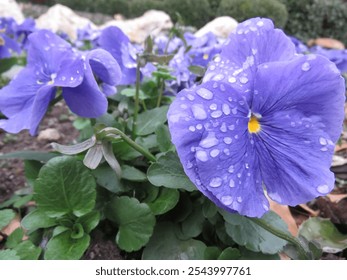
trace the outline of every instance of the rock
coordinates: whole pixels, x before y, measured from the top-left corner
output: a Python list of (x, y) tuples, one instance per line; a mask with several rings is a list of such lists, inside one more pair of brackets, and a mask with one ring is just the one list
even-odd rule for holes
[(77, 30), (85, 27), (89, 24), (93, 28), (97, 27), (88, 19), (80, 16), (75, 13), (69, 8), (60, 4), (56, 4), (50, 8), (47, 12), (39, 17), (36, 22), (38, 28), (43, 28), (52, 30), (54, 32), (58, 32), (58, 31), (66, 33), (74, 41), (77, 37)]
[(112, 20), (99, 27), (102, 29), (109, 26), (116, 26), (120, 28), (129, 38), (133, 42), (140, 44), (144, 42), (149, 35), (153, 36), (157, 36), (165, 30), (167, 30), (173, 27), (173, 24), (169, 15), (164, 12), (155, 10), (149, 10), (140, 17), (126, 20), (122, 20), (121, 17), (117, 16), (117, 20)]
[(238, 22), (234, 19), (228, 16), (223, 16), (221, 17), (215, 18), (215, 19), (208, 23), (196, 32), (194, 35), (198, 37), (202, 36), (208, 33), (208, 32), (212, 32), (214, 34), (218, 37), (225, 38), (227, 38), (231, 32), (235, 30), (238, 24)]
[(316, 45), (326, 48), (334, 49), (338, 49), (342, 50), (346, 48), (342, 42), (335, 39), (329, 38), (318, 38), (316, 39), (312, 39), (308, 41), (307, 45), (310, 47)]
[(20, 7), (15, 0), (1, 0), (0, 3), (0, 17), (11, 17), (17, 21), (17, 23), (22, 23), (20, 22), (24, 21), (24, 17)]
[(60, 139), (61, 137), (57, 129), (51, 128), (47, 128), (49, 129), (42, 130), (39, 134), (37, 138), (38, 141), (56, 141)]

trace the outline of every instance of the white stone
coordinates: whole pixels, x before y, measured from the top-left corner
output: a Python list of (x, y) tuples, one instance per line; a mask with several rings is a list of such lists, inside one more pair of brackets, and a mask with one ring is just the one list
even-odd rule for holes
[(150, 35), (154, 37), (159, 35), (165, 30), (169, 30), (174, 26), (169, 15), (164, 12), (156, 10), (149, 10), (140, 17), (132, 19), (124, 20), (120, 18), (108, 22), (99, 27), (102, 29), (109, 26), (117, 26), (129, 37), (130, 41), (140, 44), (144, 42), (146, 38)]
[(228, 16), (221, 16), (223, 17), (218, 17), (208, 23), (196, 32), (194, 35), (198, 37), (202, 36), (210, 32), (211, 32), (217, 36), (217, 37), (226, 38), (230, 35), (229, 34), (235, 30), (238, 24), (238, 22), (234, 19)]
[(78, 15), (69, 8), (61, 4), (57, 4), (49, 8), (47, 12), (39, 17), (36, 21), (36, 24), (38, 28), (50, 29), (54, 32), (64, 32), (74, 41), (77, 37), (77, 30), (85, 27), (89, 25), (93, 28), (97, 28), (89, 19), (82, 17)]
[(41, 131), (38, 136), (37, 139), (39, 141), (56, 141), (60, 139), (61, 138), (60, 134), (57, 129), (52, 128), (48, 128), (46, 129)]
[(15, 0), (0, 0), (0, 17), (10, 17), (16, 20), (17, 23), (20, 23), (24, 21), (24, 17), (20, 7)]

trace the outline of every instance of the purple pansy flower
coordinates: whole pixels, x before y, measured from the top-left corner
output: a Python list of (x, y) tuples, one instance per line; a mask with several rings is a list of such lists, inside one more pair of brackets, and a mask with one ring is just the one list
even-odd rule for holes
[(170, 107), (168, 114), (169, 128), (180, 159), (186, 173), (199, 190), (219, 207), (248, 216), (261, 217), (270, 207), (264, 192), (264, 188), (271, 199), (281, 204), (294, 205), (308, 201), (318, 196), (329, 193), (334, 186), (334, 174), (329, 170), (335, 143), (341, 132), (344, 113), (344, 81), (334, 64), (325, 58), (317, 55), (295, 55), (295, 47), (282, 31), (275, 29), (272, 22), (267, 19), (255, 18), (241, 23), (222, 51), (221, 55), (211, 64), (202, 84), (194, 88), (181, 91)]
[(100, 78), (103, 82), (110, 85), (114, 85), (119, 82), (121, 75), (120, 69), (117, 63), (109, 53), (103, 50), (99, 49), (88, 52), (80, 52), (74, 51), (68, 43), (53, 33), (47, 30), (41, 30), (31, 34), (29, 37), (28, 58), (27, 56), (28, 64), (8, 85), (0, 90), (0, 110), (7, 118), (0, 121), (0, 128), (12, 133), (16, 133), (24, 129), (28, 129), (32, 135), (36, 134), (38, 126), (46, 111), (50, 102), (55, 98), (57, 88), (62, 88), (62, 95), (70, 109), (79, 116), (92, 118), (100, 116), (106, 112), (107, 108), (107, 98), (100, 90), (98, 85), (94, 78), (94, 74)]
[(123, 32), (120, 28), (113, 26), (103, 29), (98, 40), (98, 43), (100, 47), (106, 50), (116, 59), (119, 64), (121, 68), (122, 74), (121, 85), (130, 85), (136, 83), (136, 54), (140, 51), (134, 47), (131, 43), (129, 39)]
[(18, 43), (14, 38), (15, 34), (15, 29), (17, 25), (14, 19), (10, 18), (0, 18), (0, 59), (2, 58), (6, 58), (11, 57), (13, 52), (20, 53), (21, 51), (20, 45)]
[(342, 73), (347, 73), (347, 50), (345, 49), (341, 50), (337, 49), (329, 49), (323, 48), (319, 46), (315, 46), (310, 49), (310, 52), (317, 54), (322, 55), (326, 57), (331, 61), (334, 62), (337, 67), (340, 71)]
[(301, 41), (295, 37), (291, 36), (288, 36), (291, 40), (295, 46), (297, 54), (298, 53), (307, 53), (309, 51), (307, 46)]

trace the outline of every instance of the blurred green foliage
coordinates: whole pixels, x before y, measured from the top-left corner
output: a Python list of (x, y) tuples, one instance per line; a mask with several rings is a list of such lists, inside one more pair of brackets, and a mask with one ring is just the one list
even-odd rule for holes
[(240, 22), (250, 18), (259, 16), (268, 18), (272, 19), (277, 27), (283, 28), (286, 24), (288, 17), (288, 13), (285, 5), (281, 3), (277, 0), (221, 0), (219, 7), (217, 12), (218, 16), (230, 16), (234, 18)]

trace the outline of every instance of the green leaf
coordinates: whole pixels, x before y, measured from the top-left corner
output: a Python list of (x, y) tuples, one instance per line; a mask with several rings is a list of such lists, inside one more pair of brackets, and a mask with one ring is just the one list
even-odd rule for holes
[(174, 152), (168, 152), (160, 157), (157, 162), (153, 163), (148, 169), (147, 174), (148, 179), (153, 185), (158, 186), (164, 186), (168, 188), (180, 189), (184, 189), (188, 191), (196, 190), (196, 188), (186, 175), (180, 162), (177, 156)]
[(221, 253), (221, 249), (217, 247), (207, 247), (205, 250), (204, 255), (204, 259), (207, 260), (217, 260), (219, 256)]
[(241, 256), (240, 252), (237, 248), (233, 248), (229, 247), (223, 250), (223, 251), (218, 258), (218, 260), (236, 260), (240, 258)]
[(54, 237), (47, 243), (46, 250), (44, 256), (45, 260), (76, 260), (80, 259), (86, 250), (89, 246), (90, 240), (90, 236), (86, 234), (80, 239), (75, 239), (71, 238), (71, 231), (66, 231)]
[(93, 211), (83, 216), (78, 218), (76, 221), (76, 223), (80, 223), (83, 227), (83, 228), (86, 233), (90, 233), (98, 224), (100, 220), (100, 213), (96, 211)]
[[(136, 92), (135, 88), (126, 88), (121, 91), (120, 90), (120, 94), (128, 97), (134, 97)], [(149, 98), (141, 89), (139, 92), (139, 98), (140, 100), (144, 100), (148, 98)]]
[(12, 68), (12, 67), (18, 63), (18, 58), (16, 57), (12, 57), (8, 58), (3, 58), (1, 59), (0, 68), (0, 73), (3, 73), (7, 71)]
[(314, 241), (318, 243), (324, 252), (331, 253), (335, 254), (342, 251), (347, 248), (347, 235), (343, 234), (339, 232), (331, 221), (317, 217), (315, 217), (307, 220), (300, 226), (299, 230), (299, 234), (305, 237), (309, 241)]
[(201, 234), (201, 233), (203, 229), (203, 222), (205, 221), (205, 217), (202, 215), (201, 206), (196, 203), (194, 204), (193, 205), (193, 211), (182, 223), (181, 227), (181, 231), (184, 237), (187, 238), (196, 237)]
[(170, 61), (174, 56), (173, 54), (165, 55), (161, 55), (147, 54), (143, 54), (142, 57), (146, 59), (147, 62), (155, 62), (161, 64), (168, 64)]
[(174, 189), (162, 188), (160, 188), (160, 191), (158, 196), (154, 201), (147, 203), (148, 205), (151, 209), (154, 214), (155, 215), (159, 215), (163, 214), (167, 212), (175, 207), (179, 200), (179, 191)]
[(264, 254), (260, 252), (255, 252), (248, 250), (244, 247), (239, 247), (239, 250), (241, 254), (240, 260), (280, 260), (280, 258), (278, 254)]
[(16, 246), (22, 241), (24, 234), (24, 232), (22, 228), (18, 228), (12, 232), (8, 237), (6, 241), (6, 247), (12, 249)]
[(19, 198), (13, 203), (13, 207), (16, 208), (20, 208), (24, 206), (30, 201), (33, 199), (33, 195), (31, 194), (29, 195), (17, 197)]
[(33, 231), (38, 229), (41, 228), (48, 228), (53, 226), (57, 224), (57, 223), (56, 219), (48, 217), (44, 211), (36, 209), (25, 216), (21, 222), (22, 226), (29, 231)]
[(218, 210), (217, 206), (209, 200), (207, 199), (205, 199), (202, 206), (202, 212), (205, 218), (211, 218), (217, 214)]
[(206, 69), (203, 67), (197, 65), (193, 65), (188, 67), (189, 71), (196, 75), (196, 76), (200, 77), (204, 76)]
[(124, 197), (115, 197), (109, 204), (106, 211), (107, 218), (117, 223), (119, 227), (119, 230), (116, 237), (116, 242), (120, 248), (128, 252), (135, 251), (146, 245), (152, 234), (155, 223), (155, 218), (151, 210), (148, 205), (144, 203), (140, 203), (137, 199), (123, 196)]
[(83, 237), (84, 235), (84, 231), (83, 226), (79, 223), (75, 223), (72, 228), (71, 231), (70, 237), (73, 239), (79, 239)]
[(40, 170), (42, 166), (42, 163), (38, 161), (32, 160), (25, 160), (24, 163), (24, 168), (25, 176), (31, 186), (33, 186), (34, 182), (38, 176)]
[(139, 170), (134, 167), (126, 165), (122, 165), (122, 179), (125, 179), (130, 181), (141, 182), (147, 181), (147, 177), (146, 174)]
[(142, 156), (141, 154), (130, 146), (126, 142), (122, 141), (120, 142), (114, 143), (113, 146), (116, 157), (116, 158), (121, 159), (127, 161), (132, 160), (141, 156)]
[(96, 197), (96, 184), (94, 178), (86, 167), (79, 161), (72, 157), (65, 156), (52, 159), (44, 166), (43, 166), (35, 183), (34, 187), (35, 195), (34, 197), (40, 209), (45, 212), (47, 216), (54, 217), (60, 217), (66, 214), (73, 214), (78, 217), (82, 216), (89, 212), (94, 208)]
[(14, 218), (16, 214), (15, 213), (14, 211), (9, 209), (4, 209), (6, 210), (0, 210), (0, 230), (7, 226)]
[(55, 157), (61, 156), (58, 154), (45, 152), (31, 151), (15, 151), (17, 152), (13, 152), (2, 155), (0, 155), (0, 159), (16, 159), (29, 160), (33, 160), (37, 161), (46, 162)]
[(167, 117), (166, 117), (168, 109), (168, 106), (164, 106), (150, 110), (148, 110), (138, 115), (137, 126), (137, 132), (136, 130), (137, 135), (147, 135), (152, 133), (156, 131), (157, 126), (163, 124), (167, 121)]
[(41, 253), (42, 249), (38, 247), (35, 246), (31, 241), (27, 240), (18, 244), (14, 249), (21, 260), (37, 260), (39, 257)]
[(96, 180), (97, 184), (103, 187), (113, 193), (119, 193), (125, 191), (125, 188), (120, 181), (116, 174), (114, 170), (112, 169), (107, 165), (101, 165), (96, 169), (91, 172), (94, 176)]
[(192, 239), (187, 240), (183, 241), (178, 239), (175, 234), (175, 227), (173, 223), (169, 222), (161, 222), (155, 227), (153, 235), (144, 250), (142, 255), (142, 259), (147, 260), (200, 260), (204, 259), (204, 253), (206, 249), (206, 245), (202, 242), (198, 240)]
[[(232, 214), (223, 210), (220, 211), (223, 216), (225, 220), (225, 225), (227, 234), (237, 243), (242, 246), (244, 246), (251, 251), (260, 252), (267, 254), (274, 254), (279, 252), (286, 245), (286, 241), (275, 236), (256, 224), (246, 217), (236, 214)], [(262, 218), (274, 227), (289, 233), (286, 225), (282, 219), (276, 214), (272, 212), (267, 212)]]
[(5, 250), (0, 250), (0, 260), (20, 260), (19, 256), (18, 256), (16, 251), (15, 250), (7, 249)]
[(167, 126), (163, 124), (160, 124), (156, 129), (155, 133), (156, 133), (158, 145), (161, 152), (166, 152), (173, 148), (173, 144), (171, 142), (171, 138), (169, 130)]

